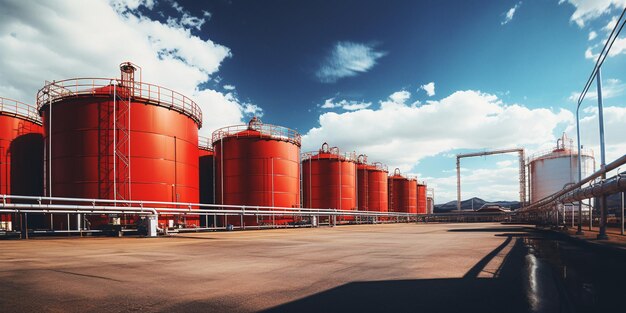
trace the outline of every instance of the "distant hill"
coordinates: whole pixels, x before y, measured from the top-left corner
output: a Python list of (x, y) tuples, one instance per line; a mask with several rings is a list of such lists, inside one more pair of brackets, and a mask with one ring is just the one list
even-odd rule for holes
[[(609, 214), (619, 214), (619, 208), (621, 208), (621, 198), (620, 193), (616, 193), (618, 194), (613, 194), (607, 197), (607, 204), (609, 208)], [(473, 207), (475, 210), (478, 209), (488, 201), (475, 197), (461, 201), (461, 209), (469, 211), (472, 210), (472, 199), (473, 201)], [(457, 210), (457, 205), (456, 201), (452, 201), (442, 204), (436, 204), (434, 207), (434, 213), (444, 213)], [(496, 201), (488, 203), (495, 204), (500, 205), (500, 206), (514, 210), (518, 209), (520, 205), (519, 201)]]
[[(479, 198), (476, 197), (461, 201), (461, 209), (469, 211), (473, 209), (476, 210), (483, 206), (486, 203), (496, 204), (506, 208), (509, 208), (514, 210), (520, 208), (520, 203), (517, 201), (496, 201), (488, 202)], [(452, 211), (457, 210), (457, 201), (451, 201), (444, 204), (436, 204), (434, 207), (434, 213), (444, 213)]]

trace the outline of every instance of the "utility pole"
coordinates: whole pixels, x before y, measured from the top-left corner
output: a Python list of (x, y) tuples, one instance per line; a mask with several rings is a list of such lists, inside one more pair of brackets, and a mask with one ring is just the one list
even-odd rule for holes
[[(596, 75), (597, 83), (598, 109), (599, 127), (600, 139), (601, 159), (601, 163), (600, 167), (603, 171), (606, 167), (605, 152), (604, 129), (603, 112), (602, 86), (601, 77), (601, 68), (599, 67)], [(607, 210), (607, 206), (606, 195), (602, 195), (600, 198), (600, 212), (599, 233), (596, 239), (608, 239), (606, 232)], [(606, 181), (606, 173), (603, 173), (601, 177), (602, 181)]]

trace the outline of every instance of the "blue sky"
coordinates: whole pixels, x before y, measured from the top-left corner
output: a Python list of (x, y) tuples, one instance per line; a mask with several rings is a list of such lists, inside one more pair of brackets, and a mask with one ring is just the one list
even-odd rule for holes
[[(126, 59), (142, 65), (145, 80), (178, 90), (192, 97), (202, 106), (205, 118), (202, 134), (209, 135), (215, 128), (245, 121), (256, 114), (265, 122), (295, 128), (303, 134), (303, 150), (314, 150), (326, 141), (345, 150), (368, 154), (371, 161), (381, 161), (428, 182), (435, 190), (438, 204), (455, 198), (454, 171), (455, 153), (522, 146), (530, 153), (550, 148), (563, 131), (573, 136), (574, 95), (581, 90), (591, 70), (597, 54), (607, 36), (607, 26), (626, 4), (626, 0), (512, 1), (206, 1), (123, 0), (48, 4), (44, 1), (25, 4), (11, 0), (1, 0), (0, 19), (0, 95), (31, 103), (43, 81), (81, 76), (117, 76), (117, 65)], [(463, 160), (465, 179), (463, 198), (477, 196), (489, 200), (517, 200), (517, 160), (515, 155)], [(626, 43), (621, 35), (603, 69), (609, 158), (621, 156), (626, 148), (624, 136), (626, 117)], [(583, 145), (597, 148), (595, 98), (591, 97), (584, 105)]]

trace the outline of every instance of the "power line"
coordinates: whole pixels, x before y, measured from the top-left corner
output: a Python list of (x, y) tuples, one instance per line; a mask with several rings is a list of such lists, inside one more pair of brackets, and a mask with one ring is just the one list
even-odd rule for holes
[(579, 108), (595, 78), (600, 67), (601, 67), (614, 43), (626, 23), (626, 20), (622, 20), (626, 13), (626, 7), (622, 12), (606, 42), (602, 50), (599, 55), (593, 70), (580, 96), (579, 96), (577, 109)]

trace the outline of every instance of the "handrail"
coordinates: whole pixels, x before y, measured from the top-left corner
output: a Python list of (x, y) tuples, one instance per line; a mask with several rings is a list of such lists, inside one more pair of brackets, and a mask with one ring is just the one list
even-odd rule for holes
[[(301, 154), (301, 161), (306, 161), (312, 159), (330, 159), (344, 161), (359, 163), (359, 158), (361, 155), (357, 156), (356, 152), (352, 152), (340, 153), (340, 149), (337, 147), (329, 147), (328, 143), (324, 142), (321, 147), (318, 151), (313, 151), (305, 152)], [(330, 157), (321, 158), (320, 155), (329, 155)], [(365, 164), (366, 160), (367, 156), (365, 156)]]
[(39, 125), (42, 125), (42, 121), (37, 109), (34, 107), (25, 103), (8, 98), (0, 97), (0, 114), (4, 113), (24, 119)]
[(173, 90), (160, 86), (142, 82), (130, 82), (112, 78), (73, 78), (59, 81), (48, 82), (37, 92), (37, 110), (40, 111), (49, 103), (53, 103), (71, 97), (90, 95), (102, 95), (113, 96), (113, 89), (103, 89), (106, 87), (111, 87), (115, 85), (119, 89), (118, 94), (124, 95), (124, 93), (130, 96), (136, 101), (145, 101), (151, 104), (163, 107), (177, 111), (189, 117), (195, 121), (200, 129), (202, 125), (202, 113), (200, 107), (193, 101), (189, 98)]
[[(0, 195), (1, 200), (0, 205), (0, 213), (11, 209), (6, 208), (20, 209), (43, 210), (62, 210), (66, 209), (103, 212), (101, 214), (121, 212), (138, 212), (149, 211), (149, 213), (166, 215), (183, 213), (190, 214), (214, 214), (279, 215), (283, 214), (306, 215), (316, 214), (323, 215), (384, 216), (397, 216), (401, 217), (414, 216), (414, 213), (346, 210), (315, 208), (299, 208), (243, 205), (207, 204), (180, 202), (147, 201), (129, 200), (92, 199), (84, 198), (50, 197), (10, 195)], [(12, 203), (5, 201), (8, 199), (31, 200), (38, 203)], [(61, 202), (59, 203), (41, 203), (48, 202)]]
[[(570, 154), (576, 157), (578, 153), (577, 150), (573, 149), (566, 148), (565, 150), (559, 150), (555, 151), (553, 147), (552, 149), (548, 149), (539, 151), (532, 154), (527, 157), (527, 162), (529, 163), (545, 157), (553, 153), (557, 154), (557, 157)], [(593, 149), (581, 149), (581, 155), (591, 157), (595, 157)]]
[(201, 149), (209, 151), (213, 151), (212, 143), (210, 138), (202, 136), (198, 136), (198, 147)]
[(243, 137), (251, 137), (250, 133), (241, 134), (242, 132), (249, 131), (257, 131), (259, 138), (270, 138), (289, 142), (301, 146), (301, 136), (297, 131), (281, 126), (269, 124), (262, 124), (258, 123), (252, 127), (247, 124), (230, 126), (225, 127), (215, 130), (212, 134), (212, 138), (211, 143), (213, 144), (227, 137), (238, 137), (239, 134)]

